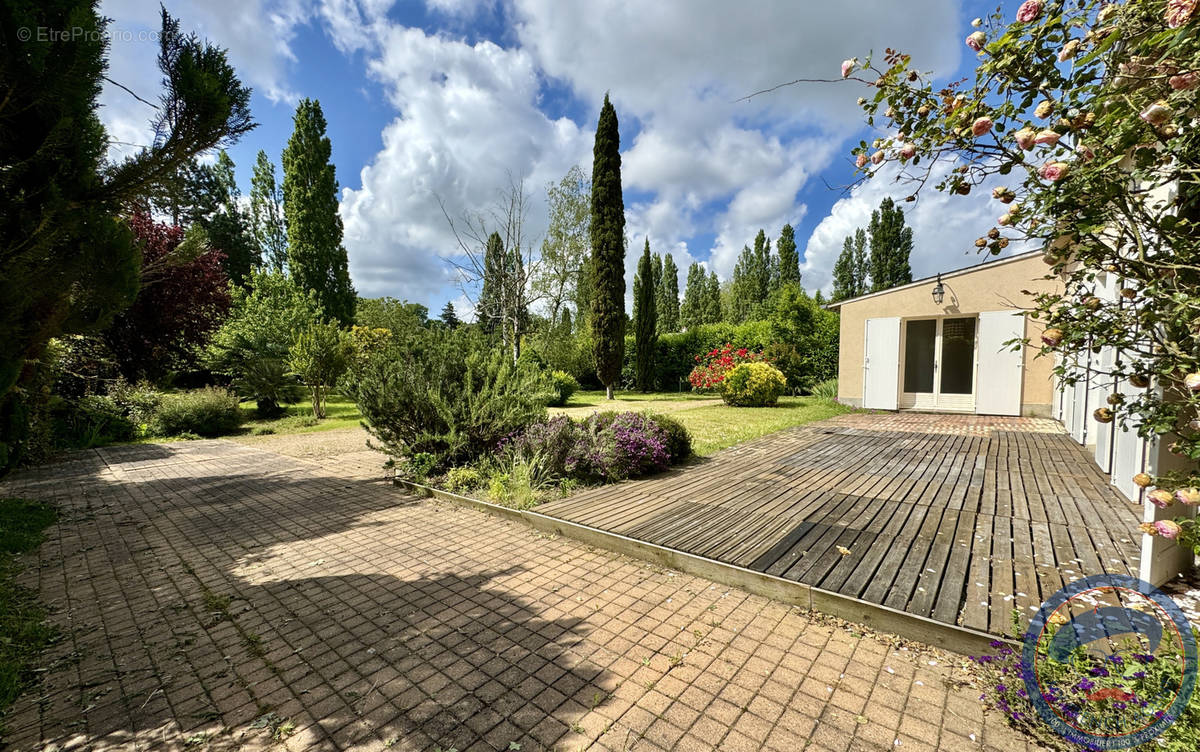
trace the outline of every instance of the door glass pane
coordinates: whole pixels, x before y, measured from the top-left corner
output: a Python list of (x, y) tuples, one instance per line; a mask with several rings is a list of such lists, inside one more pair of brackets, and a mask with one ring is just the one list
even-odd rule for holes
[(936, 328), (936, 320), (916, 320), (906, 322), (904, 379), (903, 391), (907, 393), (932, 393), (934, 382), (934, 363)]
[(976, 318), (954, 318), (943, 320), (940, 384), (940, 391), (944, 394), (971, 394), (973, 389)]

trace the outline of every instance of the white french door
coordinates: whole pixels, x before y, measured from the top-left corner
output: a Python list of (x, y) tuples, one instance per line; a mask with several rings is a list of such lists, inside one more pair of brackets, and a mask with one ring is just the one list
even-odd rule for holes
[(922, 319), (911, 319), (904, 322), (902, 350), (900, 408), (975, 412), (975, 399), (977, 332), (977, 318), (972, 316)]

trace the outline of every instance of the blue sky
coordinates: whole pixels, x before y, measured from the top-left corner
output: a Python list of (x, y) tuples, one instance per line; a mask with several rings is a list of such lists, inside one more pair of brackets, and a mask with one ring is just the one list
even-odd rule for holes
[[(549, 0), (207, 0), (168, 0), (167, 7), (188, 28), (227, 48), (243, 80), (254, 88), (253, 111), (260, 126), (230, 150), (244, 191), (259, 148), (277, 162), (291, 130), (293, 105), (301, 97), (319, 98), (329, 124), (354, 284), (364, 296), (391, 295), (424, 303), (436, 312), (446, 300), (470, 307), (447, 261), (456, 249), (437, 202), (440, 198), (452, 215), (488, 209), (511, 176), (525, 180), (532, 199), (529, 223), (535, 237), (545, 226), (544, 188), (576, 163), (589, 170), (595, 121), (605, 91), (610, 92), (621, 123), (627, 228), (634, 247), (648, 235), (654, 250), (673, 253), (682, 271), (695, 259), (728, 278), (738, 251), (761, 226), (773, 237), (785, 221), (793, 224), (804, 259), (804, 285), (827, 290), (841, 238), (862, 224), (884, 195), (904, 196), (905, 190), (879, 178), (849, 193), (838, 189), (854, 179), (848, 148), (868, 136), (854, 101), (865, 92), (853, 82), (794, 86), (741, 103), (737, 97), (797, 77), (837, 78), (840, 60), (890, 46), (912, 52), (919, 68), (938, 70), (947, 80), (968, 71), (975, 58), (963, 44), (971, 18), (995, 7), (981, 2), (868, 0), (847, 4), (762, 0), (742, 7), (720, 0), (596, 0), (587, 4)], [(914, 274), (924, 275), (977, 262), (970, 243), (993, 223), (995, 211), (982, 196), (957, 201), (931, 195), (908, 207), (915, 235)], [(110, 76), (150, 99), (155, 92), (154, 45), (116, 38), (113, 43)], [(103, 95), (103, 117), (117, 141), (143, 143), (149, 111), (126, 94), (110, 87)], [(142, 0), (106, 0), (101, 7), (119, 33), (157, 28), (156, 5)]]

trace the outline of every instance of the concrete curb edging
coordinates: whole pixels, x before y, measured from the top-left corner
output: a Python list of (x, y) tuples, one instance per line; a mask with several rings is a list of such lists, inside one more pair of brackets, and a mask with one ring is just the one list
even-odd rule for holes
[(993, 635), (911, 614), (892, 608), (763, 573), (527, 510), (519, 510), (441, 490), (395, 477), (393, 484), (415, 494), (438, 499), (523, 523), (541, 532), (557, 535), (610, 551), (657, 564), (809, 610), (813, 610), (963, 655), (981, 655), (989, 652), (990, 643), (999, 638)]

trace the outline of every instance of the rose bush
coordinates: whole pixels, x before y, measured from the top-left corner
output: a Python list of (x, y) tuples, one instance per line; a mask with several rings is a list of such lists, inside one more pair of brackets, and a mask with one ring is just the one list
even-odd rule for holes
[(746, 348), (734, 348), (731, 344), (727, 343), (721, 347), (712, 349), (705, 354), (694, 356), (697, 364), (687, 378), (693, 389), (701, 390), (710, 389), (719, 389), (727, 373), (734, 368), (744, 363), (764, 362), (766, 359), (762, 352), (753, 352)]
[[(984, 253), (999, 254), (1014, 240), (1041, 243), (1050, 276), (1060, 279), (1060, 293), (1035, 295), (1032, 315), (1046, 323), (1042, 352), (1068, 354), (1106, 347), (1118, 355), (1106, 375), (1136, 388), (1133, 395), (1113, 395), (1110, 418), (1148, 438), (1157, 437), (1188, 466), (1152, 480), (1164, 493), (1155, 503), (1174, 504), (1176, 489), (1200, 487), (1200, 390), (1200, 305), (1200, 138), (1196, 84), (1200, 79), (1200, 26), (1196, 0), (1149, 0), (1126, 2), (1026, 0), (1016, 12), (1000, 10), (967, 39), (980, 58), (973, 80), (935, 87), (933, 74), (912, 69), (909, 55), (888, 49), (880, 67), (868, 59), (855, 64), (853, 79), (871, 86), (875, 95), (861, 99), (868, 123), (893, 134), (852, 150), (865, 178), (890, 159), (901, 163), (915, 202), (922, 185), (965, 196), (974, 186), (1004, 184), (991, 194), (1005, 205), (994, 228), (972, 243)], [(1113, 302), (1097, 295), (1104, 274), (1117, 277), (1122, 293)], [(1071, 385), (1079, 378), (1070, 369), (1071, 358), (1061, 358), (1054, 369), (1062, 384)], [(1190, 524), (1180, 521), (1179, 540), (1196, 549), (1199, 542)]]

